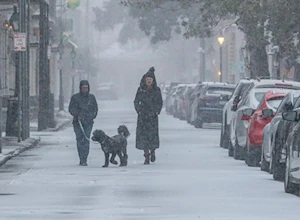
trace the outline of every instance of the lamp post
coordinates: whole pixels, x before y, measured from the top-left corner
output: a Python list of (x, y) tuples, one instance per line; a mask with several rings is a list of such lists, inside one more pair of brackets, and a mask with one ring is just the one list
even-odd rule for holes
[(223, 35), (221, 35), (218, 37), (218, 41), (220, 46), (220, 69), (218, 73), (220, 81), (221, 83), (222, 81), (223, 76), (222, 65), (222, 61), (223, 63), (222, 58), (222, 46), (224, 42), (225, 39), (224, 39)]
[(59, 109), (60, 111), (64, 111), (64, 103), (63, 86), (63, 74), (62, 65), (62, 61), (64, 50), (63, 40), (62, 37), (59, 45), (60, 64), (60, 86), (59, 103)]
[[(7, 114), (6, 131), (6, 136), (13, 136), (18, 137), (18, 141), (22, 140), (21, 139), (21, 84), (20, 79), (21, 75), (20, 66), (21, 65), (20, 52), (16, 52), (15, 55), (15, 85), (14, 96), (10, 98), (8, 108)], [(17, 5), (13, 5), (13, 13), (10, 18), (9, 21), (5, 22), (5, 27), (15, 32), (19, 32), (20, 20), (20, 14), (19, 14)]]
[(70, 54), (72, 61), (72, 69), (73, 73), (72, 80), (72, 95), (74, 95), (75, 91), (75, 87), (74, 89), (75, 85), (75, 66), (76, 52), (73, 46), (72, 52), (71, 50)]

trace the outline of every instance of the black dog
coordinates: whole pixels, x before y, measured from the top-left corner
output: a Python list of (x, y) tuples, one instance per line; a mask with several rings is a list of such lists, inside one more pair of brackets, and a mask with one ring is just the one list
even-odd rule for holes
[[(91, 139), (100, 143), (105, 156), (105, 163), (102, 167), (108, 167), (109, 163), (109, 161), (113, 164), (117, 165), (118, 164), (115, 160), (116, 155), (118, 155), (120, 159), (120, 166), (127, 166), (128, 155), (127, 154), (127, 138), (130, 134), (129, 131), (125, 125), (121, 125), (118, 129), (118, 135), (111, 137), (105, 134), (105, 132), (101, 130), (95, 130)], [(112, 154), (110, 161), (109, 158), (109, 154)]]

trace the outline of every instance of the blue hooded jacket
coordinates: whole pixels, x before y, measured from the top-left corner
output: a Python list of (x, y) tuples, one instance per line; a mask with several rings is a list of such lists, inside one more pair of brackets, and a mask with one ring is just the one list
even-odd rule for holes
[[(80, 92), (72, 96), (69, 106), (69, 110), (70, 114), (74, 117), (73, 122), (73, 123), (77, 123), (78, 121), (78, 117), (80, 117), (83, 124), (88, 124), (93, 123), (94, 120), (97, 116), (98, 111), (98, 107), (96, 99), (94, 95), (89, 93), (90, 89), (88, 80), (82, 80), (79, 87), (80, 91)], [(81, 89), (83, 85), (88, 85), (89, 89), (88, 93), (82, 93), (82, 89)]]

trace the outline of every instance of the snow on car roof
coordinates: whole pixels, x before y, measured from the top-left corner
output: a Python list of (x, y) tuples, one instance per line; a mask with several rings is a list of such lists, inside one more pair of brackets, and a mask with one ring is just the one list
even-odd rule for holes
[(196, 84), (187, 84), (187, 87), (196, 87), (198, 85)]
[(254, 85), (255, 87), (260, 86), (269, 85), (278, 86), (282, 86), (299, 87), (300, 89), (300, 82), (292, 81), (272, 80), (274, 79), (263, 79), (259, 81), (253, 81)]

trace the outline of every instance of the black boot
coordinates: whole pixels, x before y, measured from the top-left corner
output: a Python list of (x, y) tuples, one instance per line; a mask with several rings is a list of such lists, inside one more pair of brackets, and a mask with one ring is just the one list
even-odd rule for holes
[(149, 154), (144, 154), (145, 160), (144, 164), (146, 165), (150, 164), (150, 154), (148, 153)]
[(155, 154), (155, 150), (153, 150), (152, 152), (151, 150), (151, 154), (150, 158), (151, 162), (155, 162), (156, 158)]

